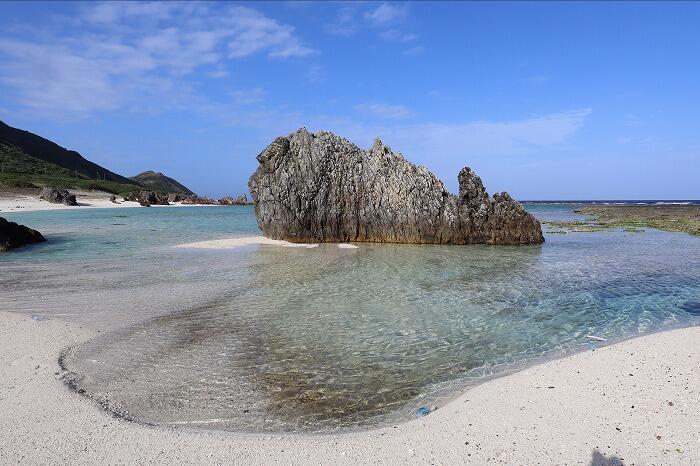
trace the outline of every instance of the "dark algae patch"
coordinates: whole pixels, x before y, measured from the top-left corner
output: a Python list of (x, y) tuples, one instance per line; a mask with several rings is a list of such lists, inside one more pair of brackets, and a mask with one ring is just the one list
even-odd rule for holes
[(642, 233), (646, 227), (671, 232), (684, 232), (696, 236), (700, 236), (700, 206), (696, 205), (597, 205), (582, 207), (574, 212), (592, 216), (591, 220), (585, 221), (555, 222), (543, 222), (551, 228), (559, 228), (574, 232), (597, 232), (612, 229), (621, 229), (625, 232), (632, 233)]

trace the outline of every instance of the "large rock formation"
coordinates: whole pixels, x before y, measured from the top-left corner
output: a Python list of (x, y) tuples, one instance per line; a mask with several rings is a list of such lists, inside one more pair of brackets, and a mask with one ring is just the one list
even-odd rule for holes
[(286, 137), (277, 138), (256, 158), (261, 163), (249, 181), (249, 189), (253, 197), (258, 224), (266, 237), (297, 242), (334, 242), (357, 241), (407, 243), (484, 244), (523, 244), (540, 243), (544, 240), (539, 222), (505, 192), (489, 197), (479, 177), (466, 166), (459, 174), (459, 194), (455, 196), (446, 191), (442, 182), (426, 168), (412, 164), (377, 139), (371, 149), (364, 151), (343, 138), (327, 132), (311, 133), (302, 128)]
[(46, 241), (42, 234), (37, 231), (14, 222), (10, 222), (4, 218), (0, 217), (0, 252), (15, 248), (27, 244), (42, 242)]

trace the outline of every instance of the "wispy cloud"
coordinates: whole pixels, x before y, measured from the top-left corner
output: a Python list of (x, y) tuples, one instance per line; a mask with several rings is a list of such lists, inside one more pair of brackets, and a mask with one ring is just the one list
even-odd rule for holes
[(411, 116), (412, 112), (407, 107), (399, 105), (390, 105), (379, 103), (362, 103), (364, 104), (359, 104), (354, 107), (356, 111), (366, 114), (369, 114), (383, 118), (395, 119), (400, 118), (405, 118)]
[(240, 105), (247, 105), (255, 103), (262, 101), (266, 94), (266, 91), (260, 87), (249, 89), (241, 89), (231, 92), (235, 102)]
[(437, 123), (418, 125), (394, 131), (396, 137), (410, 147), (432, 148), (435, 154), (448, 154), (457, 148), (473, 155), (491, 154), (516, 155), (528, 152), (535, 148), (557, 144), (572, 136), (582, 125), (591, 112), (590, 108), (576, 110), (514, 121), (502, 122), (479, 121), (460, 124), (445, 124)]
[(318, 83), (324, 81), (325, 77), (325, 72), (322, 66), (318, 64), (311, 64), (304, 75), (305, 80), (310, 83)]
[(589, 108), (575, 110), (512, 121), (476, 121), (452, 124), (435, 122), (433, 123), (407, 124), (399, 122), (378, 126), (352, 120), (336, 118), (318, 118), (314, 121), (318, 126), (344, 134), (360, 146), (367, 146), (376, 136), (419, 161), (433, 160), (441, 158), (459, 157), (461, 161), (465, 158), (499, 156), (516, 156), (532, 152), (544, 147), (560, 144), (575, 134), (583, 125), (586, 119), (593, 111)]
[(397, 20), (404, 19), (408, 13), (408, 9), (405, 4), (389, 3), (383, 3), (371, 10), (366, 12), (364, 16), (371, 23), (376, 26), (386, 25)]
[(397, 29), (389, 29), (384, 31), (379, 34), (383, 39), (388, 40), (403, 42), (409, 42), (417, 40), (419, 36), (414, 33), (404, 33)]
[(82, 116), (121, 107), (137, 108), (143, 94), (177, 92), (177, 99), (163, 99), (171, 102), (185, 98), (192, 89), (187, 77), (197, 69), (203, 77), (222, 78), (228, 76), (228, 64), (235, 64), (236, 59), (258, 54), (274, 59), (310, 56), (317, 52), (302, 42), (293, 28), (248, 7), (194, 2), (103, 2), (81, 7), (79, 17), (59, 24), (59, 30), (48, 30), (38, 38), (3, 38), (0, 32), (0, 84), (11, 91), (17, 103), (26, 109), (63, 116)]
[(414, 33), (404, 31), (398, 26), (408, 18), (409, 9), (407, 4), (401, 3), (345, 3), (339, 8), (334, 19), (326, 23), (325, 28), (326, 32), (336, 35), (345, 36), (350, 36), (358, 32), (371, 30), (384, 40), (399, 42), (409, 42), (417, 40), (419, 36)]
[(407, 56), (416, 55), (422, 53), (425, 49), (425, 47), (421, 46), (414, 46), (416, 47), (411, 47), (403, 51), (402, 53)]
[(328, 33), (341, 36), (349, 36), (354, 34), (360, 29), (360, 25), (358, 21), (358, 4), (353, 3), (349, 3), (343, 5), (338, 11), (334, 19), (325, 24), (325, 29)]
[(542, 75), (535, 75), (525, 78), (525, 81), (532, 83), (539, 84), (548, 81), (548, 76)]

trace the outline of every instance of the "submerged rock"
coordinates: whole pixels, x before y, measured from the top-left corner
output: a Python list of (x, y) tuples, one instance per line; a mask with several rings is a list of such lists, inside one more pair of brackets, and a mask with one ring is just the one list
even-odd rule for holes
[(446, 191), (442, 182), (426, 168), (412, 164), (377, 139), (371, 149), (364, 151), (343, 138), (324, 131), (313, 134), (302, 128), (287, 136), (276, 139), (258, 155), (259, 166), (249, 181), (249, 189), (253, 197), (257, 221), (265, 237), (296, 242), (341, 242), (356, 241), (401, 243), (486, 244), (523, 244), (540, 243), (544, 240), (539, 222), (505, 192), (489, 197), (480, 178), (466, 166), (459, 172), (459, 194), (455, 196)]
[(41, 193), (40, 198), (45, 200), (51, 203), (68, 205), (69, 206), (78, 206), (75, 194), (70, 194), (67, 190), (63, 190), (49, 187), (44, 187)]
[(4, 218), (0, 217), (0, 252), (19, 247), (28, 244), (42, 242), (46, 241), (46, 240), (41, 233), (28, 227), (12, 222), (10, 222)]

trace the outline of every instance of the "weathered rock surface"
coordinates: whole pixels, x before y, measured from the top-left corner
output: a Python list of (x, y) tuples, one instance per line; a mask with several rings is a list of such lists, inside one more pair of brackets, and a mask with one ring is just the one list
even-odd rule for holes
[(190, 195), (185, 197), (182, 201), (183, 204), (191, 204), (210, 205), (217, 204), (217, 201), (211, 198), (206, 197), (193, 194), (195, 195)]
[(12, 222), (10, 222), (4, 218), (0, 217), (0, 252), (19, 247), (23, 245), (47, 241), (42, 234), (37, 231), (22, 225)]
[(403, 243), (484, 244), (530, 244), (544, 242), (539, 222), (505, 192), (489, 197), (479, 177), (466, 166), (459, 174), (459, 194), (455, 196), (446, 191), (442, 182), (426, 168), (412, 164), (378, 140), (365, 152), (345, 139), (328, 132), (311, 133), (303, 128), (287, 136), (278, 138), (258, 155), (259, 166), (248, 182), (258, 223), (266, 237), (294, 242), (338, 242), (355, 241)]
[(244, 205), (248, 204), (248, 200), (246, 194), (242, 194), (234, 198), (230, 196), (226, 196), (219, 199), (218, 202), (221, 205)]
[(137, 193), (130, 193), (124, 196), (124, 200), (127, 201), (139, 202), (141, 206), (149, 207), (152, 205), (169, 205), (169, 196), (167, 193), (163, 193), (151, 191), (141, 191)]
[(68, 205), (69, 206), (77, 206), (77, 200), (75, 195), (70, 193), (66, 190), (56, 189), (57, 188), (44, 187), (41, 193), (40, 198), (45, 200), (51, 203)]

